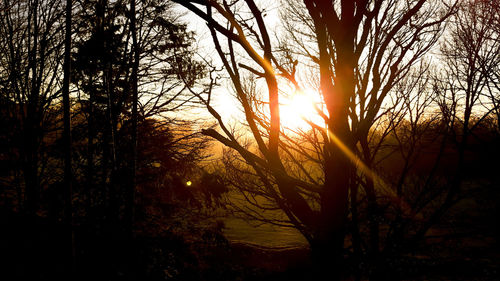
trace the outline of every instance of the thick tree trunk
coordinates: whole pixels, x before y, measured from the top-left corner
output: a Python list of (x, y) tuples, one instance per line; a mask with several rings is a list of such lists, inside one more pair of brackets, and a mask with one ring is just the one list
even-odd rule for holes
[(334, 156), (329, 158), (326, 162), (325, 175), (325, 188), (321, 198), (321, 210), (316, 238), (314, 243), (311, 247), (315, 261), (322, 269), (320, 271), (327, 270), (330, 277), (334, 277), (336, 280), (340, 279), (343, 269), (343, 262), (344, 240), (346, 232), (346, 227), (348, 208), (348, 193), (352, 172), (352, 163), (341, 149), (336, 144), (331, 144), (328, 149)]
[(353, 161), (348, 156), (353, 150), (353, 143), (347, 122), (347, 114), (346, 107), (342, 106), (334, 106), (335, 110), (330, 111), (332, 116), (329, 126), (330, 134), (329, 142), (325, 146), (325, 186), (321, 198), (321, 211), (315, 245), (312, 244), (313, 256), (316, 260), (315, 262), (325, 270), (329, 271), (328, 275), (335, 280), (340, 280), (343, 271), (344, 249), (344, 240), (347, 228), (348, 200), (348, 196), (349, 188), (353, 179)]
[(343, 257), (344, 245), (344, 234), (345, 232), (334, 229), (324, 229), (318, 231), (315, 237), (310, 244), (313, 264), (313, 278), (310, 280), (341, 280), (344, 272), (344, 261)]

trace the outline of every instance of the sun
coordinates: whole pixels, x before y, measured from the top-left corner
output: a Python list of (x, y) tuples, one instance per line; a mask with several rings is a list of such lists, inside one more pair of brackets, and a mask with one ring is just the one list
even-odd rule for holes
[(280, 108), (281, 121), (283, 126), (289, 129), (305, 129), (310, 128), (310, 124), (307, 122), (312, 122), (316, 124), (321, 124), (321, 118), (318, 113), (316, 108), (318, 107), (319, 101), (315, 100), (319, 97), (312, 89), (307, 89), (302, 91), (296, 91), (292, 94), (283, 98)]
[[(280, 117), (281, 127), (287, 130), (309, 130), (311, 126), (310, 122), (314, 123), (322, 128), (324, 125), (324, 121), (317, 111), (317, 107), (321, 108), (321, 98), (318, 92), (310, 88), (305, 88), (301, 90), (295, 90), (293, 86), (286, 85), (281, 89), (280, 98)], [(237, 120), (241, 121), (245, 120), (245, 116), (237, 99), (227, 92), (222, 95), (218, 95), (214, 100), (214, 107), (223, 119), (228, 122)], [(256, 111), (262, 110), (262, 114), (269, 114), (268, 102), (265, 98), (260, 103), (264, 106)]]

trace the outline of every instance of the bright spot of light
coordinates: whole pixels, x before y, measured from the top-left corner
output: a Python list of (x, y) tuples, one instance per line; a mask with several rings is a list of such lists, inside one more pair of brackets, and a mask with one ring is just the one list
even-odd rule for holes
[(308, 122), (319, 124), (322, 124), (322, 119), (318, 113), (316, 108), (320, 102), (319, 96), (317, 92), (311, 89), (305, 89), (303, 90), (296, 91), (289, 95), (284, 97), (280, 111), (282, 124), (289, 129), (302, 129), (311, 127)]
[(192, 182), (191, 181), (187, 181), (186, 184), (187, 186), (191, 186), (192, 184)]
[(308, 118), (316, 114), (314, 109), (313, 102), (311, 98), (305, 94), (295, 94), (292, 98), (290, 105), (292, 110), (297, 114), (298, 114), (302, 117)]

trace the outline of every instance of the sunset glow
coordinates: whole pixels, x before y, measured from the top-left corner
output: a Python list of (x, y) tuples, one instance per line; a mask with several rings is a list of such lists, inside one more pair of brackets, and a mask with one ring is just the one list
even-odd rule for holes
[(500, 155), (500, 0), (377, 0), (365, 1), (315, 0), (277, 1), (243, 0), (122, 1), (110, 0), (5, 0), (0, 2), (0, 259), (0, 280), (235, 280), (492, 280), (499, 273)]

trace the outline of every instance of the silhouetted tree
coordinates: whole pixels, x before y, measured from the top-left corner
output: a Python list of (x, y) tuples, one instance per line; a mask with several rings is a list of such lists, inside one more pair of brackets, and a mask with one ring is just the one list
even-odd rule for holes
[(69, 88), (70, 84), (71, 60), (71, 47), (72, 25), (72, 0), (67, 0), (65, 10), (65, 29), (64, 52), (64, 72), (62, 93), (63, 103), (63, 130), (64, 164), (65, 215), (65, 219), (69, 230), (68, 237), (70, 253), (70, 256), (68, 269), (74, 270), (75, 262), (75, 246), (73, 224), (73, 193), (72, 188), (73, 184), (72, 161), (72, 145), (71, 136), (70, 93)]
[(86, 195), (86, 206), (91, 214), (94, 206), (101, 206), (107, 209), (106, 218), (123, 223), (123, 227), (131, 227), (133, 219), (134, 191), (134, 175), (138, 168), (134, 159), (139, 152), (135, 147), (138, 140), (137, 128), (141, 126), (142, 121), (152, 117), (167, 120), (160, 124), (172, 124), (171, 128), (181, 128), (174, 123), (184, 123), (173, 118), (171, 113), (184, 106), (191, 104), (192, 96), (186, 96), (180, 75), (185, 79), (195, 79), (203, 69), (193, 60), (192, 34), (186, 30), (186, 26), (178, 23), (176, 12), (171, 9), (171, 4), (158, 1), (144, 1), (140, 3), (134, 3), (127, 1), (93, 1), (82, 3), (77, 22), (79, 33), (75, 40), (78, 50), (74, 55), (74, 83), (78, 90), (81, 109), (85, 119), (81, 124), (87, 130), (86, 137), (87, 147), (84, 156), (86, 160), (86, 190), (82, 190)]
[(21, 176), (23, 180), (16, 179), (11, 185), (18, 187), (18, 205), (29, 214), (35, 214), (40, 206), (40, 196), (42, 187), (54, 183), (54, 179), (46, 179), (45, 175), (57, 168), (47, 163), (47, 149), (52, 137), (51, 132), (57, 127), (54, 106), (60, 94), (61, 70), (62, 64), (63, 30), (59, 26), (64, 26), (62, 20), (63, 11), (61, 1), (3, 1), (0, 10), (0, 29), (2, 60), (0, 68), (1, 93), (7, 114), (13, 123), (12, 130), (11, 148), (17, 155), (13, 157), (14, 166), (20, 168), (15, 177)]
[(489, 116), (498, 111), (498, 92), (490, 86), (494, 79), (494, 70), (500, 60), (500, 43), (497, 38), (498, 34), (494, 29), (494, 23), (498, 18), (494, 10), (494, 1), (466, 1), (461, 4), (459, 12), (453, 16), (449, 34), (445, 39), (441, 49), (443, 60), (442, 75), (436, 78), (437, 99), (442, 115), (442, 120), (446, 125), (453, 141), (457, 147), (457, 157), (456, 172), (449, 184), (449, 189), (443, 204), (431, 215), (427, 224), (419, 231), (418, 235), (422, 236), (443, 214), (460, 199), (461, 186), (467, 172), (465, 162), (465, 154), (469, 146), (469, 141), (474, 134), (474, 130), (484, 122), (489, 122)]
[[(440, 2), (426, 1), (408, 1), (404, 3), (392, 1), (291, 1), (285, 4), (294, 11), (292, 23), (297, 41), (298, 53), (312, 66), (319, 85), (320, 100), (325, 104), (318, 114), (324, 119), (326, 126), (311, 124), (321, 137), (321, 153), (312, 157), (321, 167), (322, 175), (317, 182), (298, 176), (284, 159), (286, 153), (281, 144), (286, 138), (282, 131), (279, 91), (284, 83), (290, 83), (299, 91), (305, 84), (296, 77), (299, 61), (294, 56), (294, 46), (284, 46), (285, 53), (277, 49), (265, 20), (266, 10), (259, 7), (253, 0), (243, 1), (176, 1), (207, 22), (217, 52), (244, 112), (250, 135), (257, 150), (243, 144), (225, 124), (210, 102), (211, 88), (201, 99), (218, 122), (220, 130), (208, 129), (202, 132), (238, 152), (259, 178), (261, 189), (287, 216), (289, 220), (309, 241), (316, 264), (320, 270), (330, 269), (338, 279), (341, 269), (348, 214), (348, 195), (350, 187), (358, 188), (358, 182), (367, 195), (370, 225), (370, 251), (374, 260), (379, 250), (378, 207), (375, 183), (379, 181), (372, 167), (373, 156), (368, 145), (368, 136), (373, 124), (380, 116), (386, 98), (397, 82), (406, 76), (411, 67), (433, 44), (441, 33), (441, 26), (452, 10)], [(266, 115), (257, 115), (255, 98), (257, 91), (245, 82), (250, 77), (262, 80), (262, 90), (268, 93), (262, 97)], [(228, 41), (222, 44), (221, 36)], [(363, 180), (357, 182), (359, 173)]]

